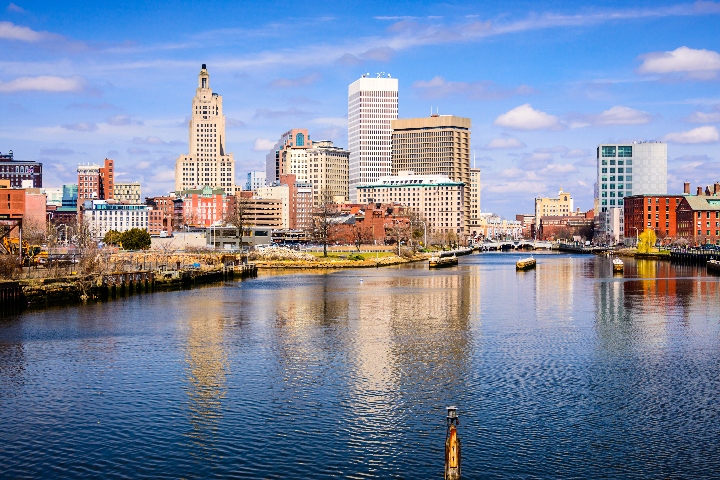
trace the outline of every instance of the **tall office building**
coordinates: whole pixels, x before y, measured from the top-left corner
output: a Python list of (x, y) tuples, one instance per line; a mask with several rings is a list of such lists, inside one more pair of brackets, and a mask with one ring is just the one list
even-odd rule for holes
[(195, 96), (192, 101), (192, 115), (189, 124), (189, 154), (180, 156), (176, 161), (175, 174), (175, 187), (176, 191), (201, 188), (205, 186), (212, 188), (223, 188), (226, 193), (235, 193), (235, 167), (233, 154), (225, 151), (225, 119), (222, 108), (222, 96), (211, 91), (207, 65), (203, 64), (198, 77), (198, 85)]
[(624, 236), (624, 197), (635, 195), (644, 195), (648, 194), (663, 195), (667, 194), (667, 143), (651, 141), (649, 142), (636, 142), (632, 144), (602, 144), (597, 147), (596, 217), (598, 221), (596, 231), (610, 236), (612, 241), (621, 242)]
[(253, 191), (257, 189), (266, 185), (266, 171), (253, 171), (247, 173), (247, 181), (244, 190), (249, 191)]
[(463, 233), (470, 234), (471, 206), (472, 195), (467, 194), (471, 189), (470, 156), (470, 119), (448, 115), (441, 116), (434, 114), (429, 117), (392, 120), (391, 174), (396, 175), (403, 171), (412, 171), (420, 175), (444, 175), (456, 182), (462, 182), (465, 186), (463, 213)]
[(481, 168), (470, 168), (470, 233), (474, 236), (478, 234), (477, 227), (480, 223), (481, 203)]
[(398, 80), (384, 74), (378, 74), (377, 78), (371, 78), (366, 74), (348, 86), (348, 148), (350, 152), (349, 161), (349, 198), (351, 202), (358, 202), (356, 187), (361, 184), (374, 182), (381, 177), (391, 174), (391, 121), (398, 118)]
[(266, 156), (266, 183), (269, 185), (279, 181), (281, 175), (294, 174), (298, 180), (306, 180), (307, 176), (307, 150), (312, 147), (313, 143), (308, 133), (307, 129), (292, 129), (282, 134), (273, 148)]

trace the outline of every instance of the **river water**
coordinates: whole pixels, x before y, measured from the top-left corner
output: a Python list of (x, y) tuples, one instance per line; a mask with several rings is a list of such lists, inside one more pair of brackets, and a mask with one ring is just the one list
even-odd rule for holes
[(626, 260), (625, 276), (613, 276), (609, 258), (541, 253), (536, 271), (515, 273), (516, 254), (483, 254), (460, 258), (460, 266), (431, 272), (424, 263), (389, 268), (261, 275), (256, 279), (188, 291), (136, 296), (108, 303), (32, 312), (0, 320), (0, 477), (9, 478), (442, 478), (446, 405), (458, 406), (464, 478), (709, 478), (720, 474), (720, 283), (701, 268), (676, 266), (663, 262)]

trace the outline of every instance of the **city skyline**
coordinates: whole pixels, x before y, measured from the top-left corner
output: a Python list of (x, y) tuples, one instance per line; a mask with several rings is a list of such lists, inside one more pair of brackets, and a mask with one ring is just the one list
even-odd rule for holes
[(391, 5), (369, 2), (339, 6), (311, 4), (302, 12), (279, 5), (219, 5), (210, 25), (197, 22), (192, 7), (138, 4), (133, 8), (93, 5), (94, 17), (85, 18), (83, 2), (60, 6), (44, 2), (18, 2), (0, 6), (0, 60), (4, 71), (0, 78), (0, 151), (14, 150), (16, 158), (43, 162), (45, 187), (75, 182), (77, 164), (114, 158), (119, 182), (141, 180), (144, 196), (162, 195), (173, 189), (175, 158), (187, 151), (188, 107), (199, 65), (205, 62), (213, 73), (213, 90), (223, 96), (227, 131), (227, 150), (235, 153), (235, 185), (244, 185), (246, 172), (263, 169), (265, 157), (281, 133), (292, 128), (307, 128), (312, 138), (347, 148), (347, 86), (365, 73), (389, 72), (399, 83), (399, 119), (430, 115), (430, 109), (472, 119), (472, 148), (483, 171), (483, 210), (509, 217), (532, 210), (535, 197), (549, 196), (561, 188), (571, 191), (578, 207), (592, 209), (596, 145), (658, 139), (668, 142), (668, 192), (681, 193), (682, 183), (713, 184), (720, 176), (720, 96), (717, 91), (720, 68), (720, 41), (714, 33), (720, 16), (720, 2), (652, 2), (585, 4), (562, 2), (507, 5), (446, 3), (439, 7), (425, 2)]

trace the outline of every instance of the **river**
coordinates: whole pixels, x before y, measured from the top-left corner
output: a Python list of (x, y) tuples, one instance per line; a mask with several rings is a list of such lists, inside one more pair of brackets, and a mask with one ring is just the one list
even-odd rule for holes
[(624, 276), (614, 276), (609, 258), (561, 254), (539, 254), (536, 271), (515, 272), (516, 254), (493, 253), (460, 257), (460, 266), (431, 272), (425, 264), (325, 272), (260, 273), (259, 278), (194, 290), (140, 295), (106, 303), (30, 312), (0, 320), (0, 478), (442, 478), (446, 405), (458, 406), (464, 478), (718, 478), (720, 466), (720, 282), (701, 268), (627, 259)]

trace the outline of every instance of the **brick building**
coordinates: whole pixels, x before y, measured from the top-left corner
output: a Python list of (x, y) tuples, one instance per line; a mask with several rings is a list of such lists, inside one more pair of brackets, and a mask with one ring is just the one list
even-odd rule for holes
[(78, 179), (78, 184), (77, 205), (80, 206), (84, 204), (85, 200), (108, 200), (114, 198), (114, 160), (105, 158), (103, 166), (95, 164), (83, 165), (79, 165), (77, 169)]
[(10, 183), (10, 188), (42, 188), (42, 163), (31, 161), (14, 160), (14, 155), (12, 149), (8, 153), (4, 154), (0, 153), (0, 180), (8, 180)]
[(625, 241), (628, 245), (637, 243), (638, 235), (647, 229), (654, 230), (656, 235), (659, 239), (677, 236), (677, 222), (676, 211), (685, 195), (648, 195), (635, 195), (624, 198), (624, 223)]
[(683, 197), (677, 208), (677, 235), (687, 240), (692, 244), (720, 243), (720, 184), (715, 183), (713, 195), (707, 187), (704, 194), (699, 186), (697, 196), (688, 195)]
[(183, 202), (183, 224), (186, 225), (196, 227), (202, 226), (206, 227), (223, 222), (229, 213), (235, 210), (236, 197), (232, 195), (226, 195), (222, 188), (214, 189), (205, 186), (202, 190), (187, 190), (179, 192)]

